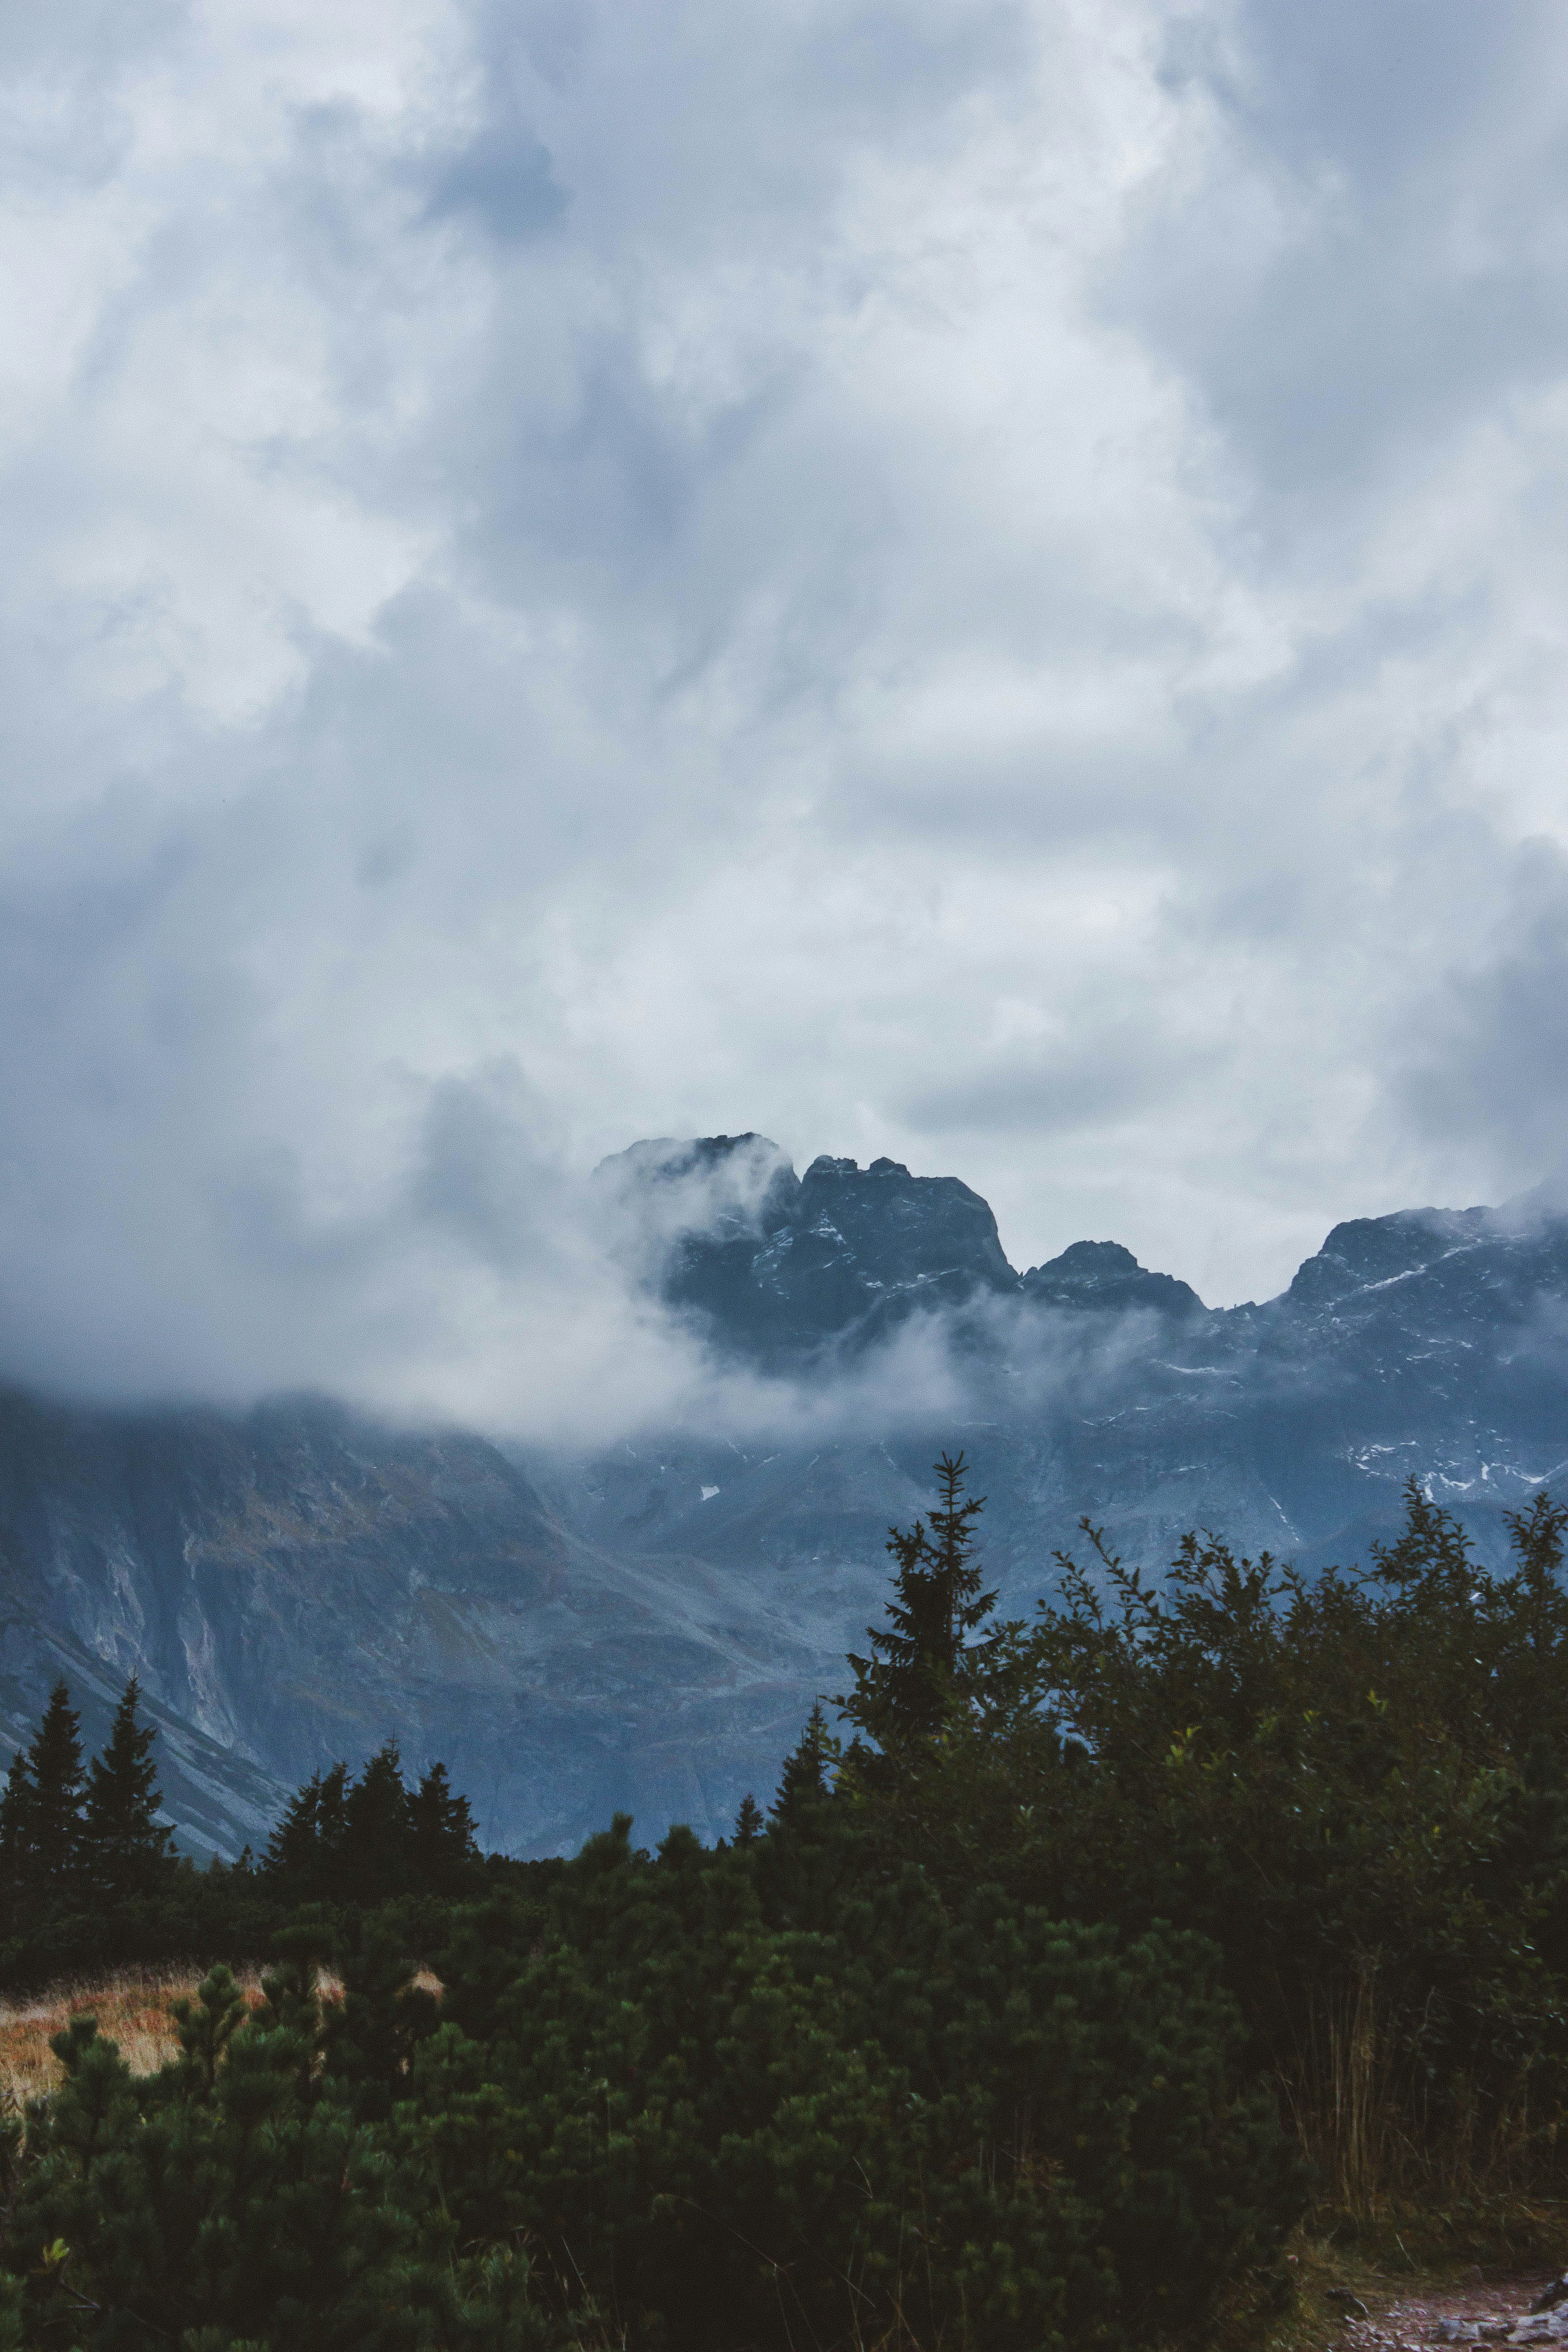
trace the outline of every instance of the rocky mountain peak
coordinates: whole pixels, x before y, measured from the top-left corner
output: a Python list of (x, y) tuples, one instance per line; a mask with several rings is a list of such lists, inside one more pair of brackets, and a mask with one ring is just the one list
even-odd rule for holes
[(1084, 1240), (1072, 1244), (1057, 1257), (1027, 1271), (1021, 1283), (1025, 1297), (1038, 1304), (1100, 1310), (1124, 1311), (1133, 1309), (1185, 1317), (1205, 1314), (1203, 1302), (1189, 1285), (1167, 1275), (1143, 1268), (1132, 1252), (1118, 1243)]
[(752, 1135), (642, 1142), (600, 1165), (595, 1181), (650, 1241), (658, 1263), (652, 1277), (668, 1302), (702, 1318), (711, 1337), (728, 1349), (772, 1360), (846, 1339), (874, 1318), (877, 1331), (930, 1297), (952, 1305), (978, 1291), (1015, 1292), (1018, 1281), (1003, 1251), (991, 1209), (982, 1197), (956, 1178), (918, 1176), (886, 1156), (864, 1169), (851, 1157), (820, 1154), (797, 1181), (790, 1160), (766, 1137)]
[(1285, 1296), (1297, 1307), (1316, 1308), (1380, 1285), (1417, 1275), (1458, 1247), (1487, 1240), (1493, 1213), (1480, 1208), (1455, 1211), (1428, 1208), (1398, 1212), (1382, 1217), (1344, 1221), (1331, 1229), (1319, 1252), (1302, 1264)]

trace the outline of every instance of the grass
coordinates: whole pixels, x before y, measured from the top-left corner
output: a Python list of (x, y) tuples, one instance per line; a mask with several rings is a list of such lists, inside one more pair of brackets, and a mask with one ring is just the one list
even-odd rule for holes
[[(95, 1980), (61, 1983), (35, 1997), (0, 2000), (0, 2102), (21, 2104), (56, 2087), (62, 2071), (47, 2045), (76, 2014), (90, 2011), (97, 2016), (101, 2032), (117, 2043), (133, 2074), (153, 2073), (178, 2047), (170, 2012), (174, 2001), (195, 1995), (198, 1979), (189, 1969), (121, 1969)], [(247, 1970), (239, 1979), (253, 2005), (261, 2000), (258, 1974)]]
[[(51, 2091), (61, 2080), (61, 2070), (49, 2047), (50, 2038), (63, 2030), (74, 2015), (89, 2012), (97, 2017), (100, 2032), (116, 2043), (133, 2074), (153, 2074), (174, 2053), (179, 2044), (170, 2011), (177, 2000), (195, 1998), (201, 1973), (188, 1967), (122, 1969), (96, 1979), (61, 1982), (33, 1997), (0, 2000), (0, 2109)], [(259, 1968), (236, 1969), (237, 1981), (252, 2009), (263, 2001)], [(324, 1969), (317, 1979), (324, 2000), (341, 1997), (341, 1982)], [(441, 1983), (429, 1970), (420, 1969), (412, 1983), (440, 1995)]]

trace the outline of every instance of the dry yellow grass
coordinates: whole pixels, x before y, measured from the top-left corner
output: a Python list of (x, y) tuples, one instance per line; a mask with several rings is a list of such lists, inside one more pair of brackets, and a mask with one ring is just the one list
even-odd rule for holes
[[(95, 2013), (101, 2034), (114, 2041), (133, 2074), (151, 2074), (173, 2055), (178, 2045), (170, 2009), (181, 1999), (195, 1999), (200, 1979), (191, 1969), (126, 1969), (92, 1980), (62, 1983), (30, 2000), (0, 2000), (0, 2105), (21, 2103), (56, 2086), (62, 2072), (49, 2047), (50, 2039), (79, 2013)], [(262, 2002), (259, 1969), (237, 1969), (237, 1981), (253, 2009)], [(318, 1979), (321, 1996), (330, 2000), (341, 1997), (341, 1980), (323, 1969)], [(423, 1968), (411, 1982), (440, 1996), (440, 1979)]]
[[(63, 2030), (73, 2015), (89, 2011), (97, 2016), (100, 2032), (116, 2042), (133, 2074), (153, 2073), (178, 2047), (170, 2011), (176, 2000), (194, 1997), (199, 1979), (189, 1969), (121, 1969), (97, 1980), (60, 1984), (30, 2000), (0, 2000), (0, 2100), (19, 2103), (56, 2086), (61, 2071), (48, 2046), (51, 2036)], [(237, 1971), (242, 1988), (254, 2007), (261, 1998), (258, 1971)]]

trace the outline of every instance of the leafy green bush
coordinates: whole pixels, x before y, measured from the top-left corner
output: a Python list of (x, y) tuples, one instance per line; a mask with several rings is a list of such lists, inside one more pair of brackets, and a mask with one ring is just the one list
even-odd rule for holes
[[(567, 1869), (554, 1925), (498, 2005), (479, 1988), (489, 2045), (466, 2042), (452, 2023), (419, 2055), (416, 2080), (468, 2152), (446, 2192), (471, 2234), (524, 2229), (563, 2276), (583, 2275), (646, 2342), (695, 2347), (876, 2338), (900, 2321), (921, 2341), (1024, 2348), (1050, 2341), (1135, 2340), (1152, 2315), (1172, 2325), (1195, 2315), (1236, 2266), (1268, 2256), (1300, 2208), (1300, 2184), (1267, 2089), (1247, 2079), (1238, 2014), (1215, 1982), (1216, 1955), (1194, 1937), (1155, 1932), (1125, 1946), (1110, 1928), (1058, 1925), (982, 1887), (955, 1914), (916, 1864), (885, 1866), (851, 1814), (829, 1803), (800, 1826), (717, 1855), (676, 1831), (652, 1864), (630, 1850), (624, 1819)], [(787, 1894), (805, 1878), (831, 1928), (795, 1925)], [(468, 1989), (457, 1964), (447, 2001), (460, 2019)]]

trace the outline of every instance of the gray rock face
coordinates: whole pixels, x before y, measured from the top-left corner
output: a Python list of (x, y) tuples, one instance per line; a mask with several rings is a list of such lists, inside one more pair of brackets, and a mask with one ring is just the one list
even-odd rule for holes
[(1026, 1273), (1019, 1287), (1031, 1303), (1104, 1312), (1136, 1309), (1184, 1318), (1205, 1312), (1199, 1296), (1184, 1282), (1142, 1268), (1131, 1252), (1116, 1243), (1082, 1241), (1073, 1244), (1057, 1257)]
[[(956, 1306), (978, 1293), (1014, 1293), (1019, 1280), (1006, 1261), (989, 1204), (955, 1178), (914, 1178), (903, 1165), (883, 1158), (862, 1171), (852, 1159), (819, 1157), (797, 1181), (792, 1165), (767, 1139), (751, 1135), (637, 1145), (605, 1166), (622, 1200), (644, 1197), (653, 1223), (665, 1225), (671, 1244), (651, 1276), (667, 1304), (694, 1318), (724, 1346), (776, 1368), (832, 1343), (853, 1348), (873, 1345), (909, 1312), (936, 1304)], [(690, 1223), (676, 1206), (684, 1195)]]
[[(986, 1570), (1013, 1612), (1048, 1591), (1085, 1511), (1129, 1554), (1156, 1568), (1194, 1524), (1311, 1565), (1355, 1557), (1398, 1523), (1402, 1480), (1414, 1473), (1499, 1553), (1503, 1513), (1549, 1482), (1568, 1490), (1568, 1219), (1542, 1209), (1417, 1211), (1338, 1226), (1279, 1300), (1220, 1311), (1110, 1242), (1082, 1242), (1020, 1278), (1005, 1263), (987, 1205), (957, 1180), (915, 1178), (896, 1163), (820, 1159), (799, 1180), (777, 1147), (754, 1136), (639, 1145), (600, 1180), (629, 1263), (704, 1335), (717, 1360), (795, 1376), (812, 1397), (846, 1377), (859, 1418), (807, 1444), (681, 1432), (582, 1454), (499, 1448), (470, 1433), (379, 1428), (322, 1400), (286, 1400), (241, 1416), (198, 1411), (114, 1414), (0, 1394), (0, 1736), (19, 1738), (63, 1671), (98, 1741), (126, 1672), (137, 1671), (155, 1709), (166, 1807), (198, 1843), (231, 1853), (262, 1836), (288, 1785), (341, 1755), (354, 1764), (390, 1734), (417, 1768), (441, 1756), (473, 1799), (486, 1839), (516, 1851), (566, 1851), (624, 1806), (646, 1839), (682, 1818), (711, 1836), (748, 1787), (765, 1797), (813, 1696), (843, 1688), (845, 1652), (883, 1606), (887, 1530), (927, 1507), (934, 1454), (962, 1444), (986, 1494)], [(956, 1404), (925, 1424), (901, 1385), (910, 1339), (942, 1357)]]

